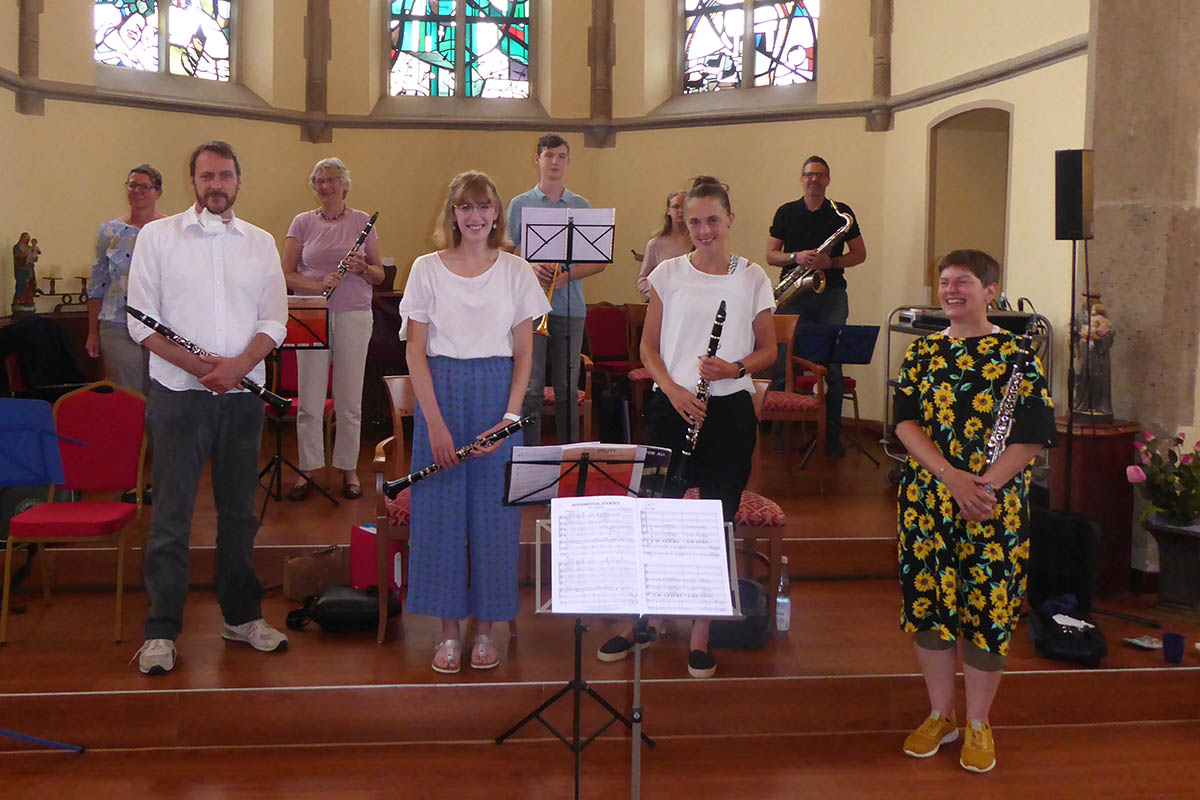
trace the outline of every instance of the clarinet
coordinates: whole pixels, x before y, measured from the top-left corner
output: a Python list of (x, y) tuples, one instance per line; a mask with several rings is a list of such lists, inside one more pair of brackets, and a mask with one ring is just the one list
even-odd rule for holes
[[(127, 314), (166, 338), (176, 345), (198, 356), (213, 355), (195, 343), (181, 336), (165, 325), (139, 310), (131, 306), (127, 306)], [(243, 377), (239, 384), (257, 395), (274, 408), (277, 413), (284, 414), (291, 408), (291, 400), (275, 393), (247, 377)]]
[[(477, 440), (471, 444), (458, 449), (454, 454), (459, 461), (464, 461), (474, 456), (474, 448), (478, 446), (488, 446), (507, 438), (533, 422), (533, 415), (529, 415)], [(441, 467), (436, 463), (396, 480), (383, 482), (382, 486), (383, 492), (388, 499), (394, 499), (400, 492), (414, 484), (440, 471)]]
[[(359, 235), (356, 241), (347, 254), (338, 264), (335, 270), (340, 277), (344, 277), (348, 267), (347, 260), (361, 248), (374, 225), (380, 213), (377, 210), (370, 218), (368, 222)], [(327, 300), (336, 288), (327, 286), (323, 291), (323, 295)]]
[(1033, 352), (1031, 337), (1037, 318), (1031, 316), (1027, 324), (1026, 331), (1019, 339), (1021, 346), (1012, 362), (1011, 371), (997, 413), (995, 424), (987, 442), (987, 452), (986, 465), (991, 466), (1004, 450), (1012, 430), (1014, 413), (1020, 396), (1020, 390), (1026, 367), (1030, 362)]
[[(669, 484), (683, 485), (686, 481), (688, 462), (695, 449), (702, 422), (697, 421), (692, 424), (687, 432), (684, 447), (679, 453), (673, 463), (668, 479)], [(726, 302), (722, 300), (717, 310), (711, 332), (706, 355), (712, 358), (717, 353), (726, 317)], [(709, 398), (709, 381), (701, 377), (697, 382), (695, 395), (702, 403)]]

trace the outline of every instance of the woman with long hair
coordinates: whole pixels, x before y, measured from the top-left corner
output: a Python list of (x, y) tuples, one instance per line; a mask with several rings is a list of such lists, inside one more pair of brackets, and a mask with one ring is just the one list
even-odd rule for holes
[(666, 209), (662, 226), (646, 244), (641, 269), (637, 278), (637, 289), (648, 299), (650, 295), (648, 276), (661, 262), (691, 252), (693, 245), (683, 218), (686, 192), (672, 192), (667, 196)]

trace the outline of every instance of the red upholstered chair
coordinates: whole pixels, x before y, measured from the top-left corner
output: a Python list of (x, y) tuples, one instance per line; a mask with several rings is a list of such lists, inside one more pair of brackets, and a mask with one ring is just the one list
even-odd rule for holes
[[(857, 432), (861, 424), (856, 388), (857, 384), (855, 378), (845, 375), (843, 379), (844, 384), (843, 399), (851, 401), (856, 424), (855, 428)], [(799, 394), (815, 394), (817, 376), (809, 374), (796, 375), (795, 382), (795, 389)]]
[(603, 376), (608, 386), (614, 378), (627, 374), (635, 365), (636, 355), (631, 348), (626, 307), (603, 302), (588, 307), (585, 325), (588, 342), (588, 350), (595, 372)]
[[(827, 372), (825, 367), (796, 356), (790, 356), (785, 362), (785, 376), (784, 389), (780, 391), (773, 390), (766, 392), (759, 419), (766, 421), (779, 421), (785, 423), (785, 465), (790, 471), (792, 458), (791, 430), (793, 422), (814, 422), (818, 431), (806, 451), (805, 460), (815, 450), (824, 456), (826, 421), (826, 391), (824, 378)], [(783, 345), (790, 354), (798, 317), (794, 315), (774, 315), (773, 320), (777, 344)], [(813, 374), (817, 394), (801, 394), (796, 391), (796, 369)]]
[(379, 590), (379, 621), (376, 640), (380, 643), (384, 641), (388, 619), (389, 554), (391, 541), (401, 541), (401, 549), (403, 584), (407, 585), (409, 526), (409, 490), (405, 489), (393, 500), (388, 500), (383, 491), (383, 481), (397, 479), (408, 473), (409, 462), (403, 420), (415, 416), (416, 398), (409, 376), (400, 376), (384, 376), (383, 380), (391, 408), (393, 424), (393, 435), (381, 441), (376, 447), (372, 468), (376, 476), (376, 546), (377, 586)]
[[(50, 501), (14, 516), (9, 524), (9, 536), (5, 554), (3, 599), (0, 603), (0, 643), (6, 642), (13, 547), (18, 543), (36, 543), (47, 547), (42, 559), (43, 596), (50, 604), (51, 552), (48, 546), (116, 544), (116, 590), (114, 639), (121, 642), (124, 580), (124, 558), (129, 526), (139, 517), (142, 505), (143, 472), (145, 449), (145, 397), (108, 381), (100, 381), (64, 394), (54, 405), (55, 426), (59, 435), (73, 441), (59, 440), (64, 480), (63, 485), (51, 488)], [(86, 499), (92, 493), (115, 495), (133, 488), (136, 500), (134, 504), (105, 499)], [(80, 502), (56, 502), (56, 494), (82, 492), (86, 498)]]
[[(742, 563), (748, 563), (759, 556), (756, 549), (757, 541), (763, 539), (768, 541), (767, 574), (768, 617), (773, 631), (775, 623), (776, 588), (779, 582), (782, 570), (782, 542), (787, 523), (787, 518), (781, 507), (770, 499), (751, 491), (743, 491), (734, 520), (734, 530), (735, 540), (740, 539), (746, 558)], [(685, 497), (691, 499), (699, 498), (698, 490), (693, 488), (686, 492)]]
[[(581, 417), (580, 430), (582, 441), (590, 441), (592, 433), (592, 382), (593, 364), (589, 356), (581, 354), (582, 364), (582, 388), (577, 389), (577, 402)], [(544, 387), (542, 415), (553, 417), (555, 413), (555, 391), (553, 386), (548, 385)], [(551, 372), (547, 369), (547, 380)]]

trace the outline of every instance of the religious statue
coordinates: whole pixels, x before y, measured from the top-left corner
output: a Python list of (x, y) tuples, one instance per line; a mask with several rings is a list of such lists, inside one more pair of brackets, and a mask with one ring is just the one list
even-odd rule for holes
[(22, 232), (17, 243), (12, 247), (15, 284), (11, 308), (14, 315), (24, 313), (35, 313), (34, 300), (36, 289), (35, 264), (41, 252), (36, 238), (31, 239), (27, 232)]
[(1089, 293), (1084, 295), (1084, 305), (1073, 321), (1073, 334), (1077, 340), (1076, 351), (1075, 382), (1073, 410), (1083, 424), (1111, 423), (1113, 419), (1111, 384), (1111, 350), (1115, 337), (1115, 330), (1107, 314), (1107, 308), (1100, 300), (1100, 293)]

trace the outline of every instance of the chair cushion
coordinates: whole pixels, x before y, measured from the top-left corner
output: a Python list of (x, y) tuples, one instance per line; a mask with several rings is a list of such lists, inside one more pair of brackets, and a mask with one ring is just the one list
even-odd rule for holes
[(617, 361), (594, 361), (593, 365), (595, 369), (608, 372), (625, 372), (629, 370), (633, 362), (627, 361)]
[(12, 518), (9, 524), (10, 535), (15, 538), (30, 539), (79, 539), (99, 537), (115, 533), (135, 518), (138, 509), (134, 504), (118, 502), (54, 502), (36, 506)]
[(409, 524), (410, 520), (410, 488), (406, 488), (393, 499), (386, 500), (385, 505), (387, 513), (389, 524), (394, 527), (398, 527)]
[(800, 394), (778, 391), (767, 391), (763, 403), (763, 411), (768, 412), (791, 412), (814, 411), (818, 410), (820, 405), (817, 397), (810, 394)]
[(649, 370), (644, 367), (639, 367), (628, 372), (627, 377), (630, 381), (652, 380)]
[[(795, 388), (797, 392), (811, 394), (815, 393), (816, 376), (812, 375), (800, 375), (795, 378)], [(846, 376), (843, 378), (844, 388), (847, 393), (856, 389), (856, 379), (852, 377)]]
[[(546, 386), (544, 389), (544, 405), (553, 405), (555, 402), (555, 394), (553, 386)], [(586, 395), (584, 390), (578, 390), (577, 403), (581, 406), (583, 405)]]
[[(743, 491), (741, 495), (738, 509), (735, 516), (734, 522), (736, 526), (765, 527), (785, 527), (787, 522), (786, 515), (780, 506), (770, 499), (751, 491)], [(692, 488), (685, 493), (685, 499), (699, 499), (698, 489)]]

